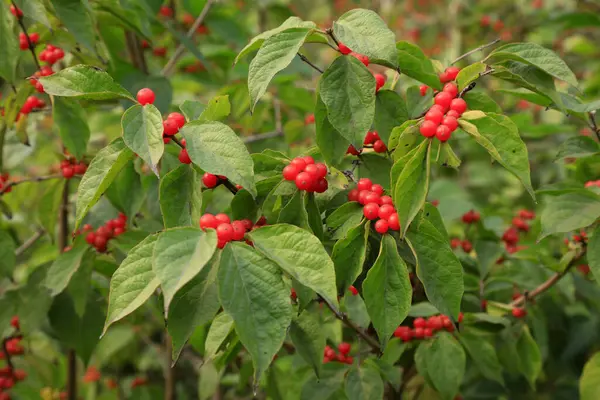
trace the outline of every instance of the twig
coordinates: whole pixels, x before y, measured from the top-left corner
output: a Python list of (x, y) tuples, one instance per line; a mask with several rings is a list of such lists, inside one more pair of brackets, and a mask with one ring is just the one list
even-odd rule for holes
[[(215, 0), (207, 0), (200, 14), (196, 19), (191, 27), (186, 34), (187, 38), (191, 38), (203, 22)], [(161, 73), (163, 76), (167, 76), (171, 74), (173, 69), (175, 65), (182, 56), (185, 49), (185, 44), (181, 43), (171, 57), (163, 69)]]
[[(35, 63), (39, 71), (40, 69), (41, 71), (41, 66), (37, 57), (35, 53), (35, 47), (33, 43), (31, 41), (28, 34), (22, 18), (16, 18), (21, 28), (21, 29), (25, 36), (28, 44), (28, 47), (33, 57)], [(14, 1), (15, 0), (11, 0), (12, 5), (16, 8), (18, 8)]]
[(303, 55), (301, 53), (297, 53), (297, 54), (300, 58), (303, 61), (309, 65), (314, 69), (320, 73), (322, 74), (324, 71), (320, 68), (318, 67), (309, 60)]
[(233, 194), (235, 195), (238, 191), (238, 188), (234, 185), (227, 179), (228, 180), (221, 180), (222, 184)]
[(450, 65), (452, 65), (474, 53), (478, 52), (494, 45), (500, 42), (502, 40), (498, 38), (498, 39), (495, 40), (491, 42), (478, 47), (472, 50), (471, 50), (455, 59)]
[(326, 31), (325, 30), (326, 34), (330, 36), (338, 48), (339, 48), (339, 43), (334, 34), (332, 29), (330, 28), (329, 27)]
[(125, 31), (125, 41), (128, 53), (133, 66), (139, 70), (143, 73), (147, 75), (148, 74), (148, 70), (143, 49), (142, 50), (141, 44), (134, 32), (130, 31)]
[(177, 144), (180, 148), (185, 149), (185, 146), (174, 136), (172, 136), (170, 137), (173, 142)]
[(170, 336), (167, 332), (165, 335), (165, 351), (164, 358), (165, 362), (164, 367), (164, 373), (165, 385), (164, 400), (174, 400), (175, 396), (175, 371), (172, 365), (172, 341)]
[(32, 182), (39, 182), (53, 179), (57, 179), (62, 178), (62, 175), (49, 175), (47, 176), (42, 176), (27, 178), (17, 181), (11, 181), (6, 184), (1, 190), (0, 188), (0, 195), (7, 191), (10, 187), (16, 186), (23, 183)]
[(348, 327), (355, 331), (358, 335), (366, 341), (375, 353), (382, 354), (382, 350), (379, 345), (379, 344), (374, 338), (369, 335), (361, 328), (348, 318), (347, 315), (339, 311), (320, 296), (319, 296), (330, 310), (334, 313), (335, 317), (344, 323)]
[(467, 93), (475, 88), (476, 84), (476, 82), (472, 82), (467, 86), (459, 93), (458, 97), (461, 98)]
[(34, 235), (28, 239), (20, 246), (15, 250), (15, 256), (19, 256), (22, 254), (30, 247), (41, 237), (42, 237), (45, 231), (43, 229), (39, 229), (36, 233), (32, 234)]
[(596, 111), (590, 111), (588, 114), (590, 118), (590, 126), (593, 131), (596, 135), (599, 141), (600, 141), (600, 128), (598, 127), (595, 119)]
[(268, 132), (260, 134), (244, 137), (243, 140), (244, 143), (251, 143), (259, 141), (283, 136), (283, 132), (281, 131), (274, 131), (272, 132)]

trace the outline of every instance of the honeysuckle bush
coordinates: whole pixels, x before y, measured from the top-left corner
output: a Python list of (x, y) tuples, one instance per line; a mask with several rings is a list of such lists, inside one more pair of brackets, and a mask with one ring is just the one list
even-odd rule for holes
[[(600, 274), (600, 132), (594, 116), (600, 108), (597, 49), (585, 47), (587, 38), (574, 34), (565, 62), (555, 51), (534, 41), (510, 41), (501, 12), (471, 15), (482, 35), (460, 56), (429, 58), (435, 49), (421, 49), (416, 32), (399, 37), (374, 10), (357, 8), (341, 13), (326, 24), (301, 19), (278, 6), (181, 2), (78, 2), (24, 0), (0, 3), (0, 69), (3, 115), (0, 125), (0, 204), (3, 214), (0, 235), (0, 323), (3, 347), (0, 353), (0, 399), (149, 399), (158, 398), (387, 399), (510, 399), (539, 397), (597, 399), (600, 395), (598, 336), (600, 292), (594, 275)], [(585, 34), (599, 38), (593, 9), (547, 9), (536, 1), (531, 11), (542, 30), (591, 28)], [(247, 40), (237, 20), (258, 9), (259, 20), (272, 11), (280, 23)]]

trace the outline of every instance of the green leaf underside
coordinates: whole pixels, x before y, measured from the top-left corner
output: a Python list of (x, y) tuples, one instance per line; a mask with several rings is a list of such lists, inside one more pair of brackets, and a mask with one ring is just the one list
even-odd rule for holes
[(327, 109), (321, 98), (320, 94), (317, 92), (317, 97), (314, 115), (315, 115), (316, 143), (320, 150), (323, 157), (328, 165), (337, 166), (341, 163), (345, 155), (350, 142), (335, 129), (329, 120), (327, 114)]
[(583, 189), (557, 196), (547, 197), (545, 205), (541, 213), (541, 223), (542, 231), (540, 235), (540, 239), (551, 234), (560, 233), (564, 233), (591, 225), (600, 215), (600, 196), (588, 190)]
[(53, 108), (53, 119), (55, 124), (58, 128), (59, 134), (65, 146), (69, 151), (77, 160), (81, 160), (85, 153), (90, 136), (90, 129), (87, 122), (87, 117), (83, 108), (77, 101), (72, 99), (52, 96)]
[(171, 228), (179, 226), (196, 226), (201, 216), (202, 197), (200, 187), (200, 179), (194, 168), (188, 165), (180, 165), (168, 173), (160, 180), (159, 193), (159, 201), (164, 224), (166, 228)]
[(52, 296), (55, 296), (61, 293), (68, 285), (72, 277), (78, 270), (82, 262), (84, 256), (90, 247), (81, 239), (76, 242), (71, 250), (66, 252), (61, 253), (51, 266), (48, 272), (46, 283), (46, 287), (50, 290)]
[(323, 358), (323, 354), (325, 346), (325, 336), (321, 325), (320, 314), (314, 311), (304, 310), (297, 318), (293, 320), (290, 329), (290, 337), (299, 354), (314, 370), (317, 377), (319, 377)]
[(369, 223), (363, 223), (347, 231), (347, 236), (337, 241), (333, 248), (331, 257), (334, 263), (336, 275), (336, 283), (338, 291), (342, 293), (356, 280), (362, 271), (363, 266), (366, 256), (369, 231)]
[(453, 336), (445, 331), (437, 334), (426, 354), (427, 373), (432, 382), (434, 387), (440, 394), (443, 400), (452, 400), (458, 392), (465, 372), (466, 364), (466, 356), (463, 349)]
[(351, 369), (346, 377), (345, 384), (345, 393), (349, 400), (378, 400), (383, 398), (384, 394), (384, 383), (379, 373), (374, 369), (366, 365), (364, 366), (356, 366)]
[(581, 400), (594, 400), (600, 397), (600, 353), (596, 353), (585, 364), (581, 378), (579, 382), (579, 393), (581, 397)]
[(418, 46), (405, 41), (399, 41), (396, 45), (398, 56), (398, 64), (402, 73), (427, 85), (435, 89), (440, 90), (442, 89), (442, 85), (432, 63)]
[(143, 105), (135, 105), (126, 110), (122, 117), (121, 123), (124, 142), (130, 149), (146, 162), (158, 177), (158, 172), (157, 165), (164, 152), (163, 130), (162, 117), (157, 108), (151, 104)]

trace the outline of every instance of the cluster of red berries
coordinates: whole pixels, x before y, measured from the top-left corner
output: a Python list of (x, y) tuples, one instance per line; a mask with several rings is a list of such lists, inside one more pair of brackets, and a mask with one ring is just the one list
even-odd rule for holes
[(338, 345), (339, 354), (336, 354), (335, 349), (327, 345), (324, 350), (324, 354), (323, 363), (333, 362), (337, 362), (351, 365), (353, 362), (353, 357), (349, 355), (351, 350), (351, 346), (348, 342), (343, 342)]
[(61, 161), (60, 165), (61, 173), (64, 178), (69, 179), (76, 175), (83, 175), (87, 170), (87, 164), (82, 161), (77, 162), (76, 160), (72, 159), (66, 159)]
[(21, 50), (25, 50), (29, 49), (29, 42), (31, 42), (32, 46), (36, 46), (39, 41), (40, 37), (39, 33), (35, 32), (32, 33), (28, 35), (22, 32), (19, 35), (19, 46)]
[(64, 58), (65, 54), (63, 49), (50, 44), (47, 44), (45, 49), (39, 54), (39, 60), (46, 62), (49, 66), (53, 65)]
[(209, 229), (215, 229), (217, 234), (218, 242), (218, 248), (222, 249), (229, 241), (240, 241), (244, 240), (245, 234), (255, 228), (266, 225), (266, 219), (262, 217), (254, 224), (250, 219), (236, 220), (232, 222), (229, 216), (223, 213), (220, 213), (215, 215), (208, 213), (202, 215), (199, 221), (200, 228), (204, 230)]
[(46, 105), (45, 101), (42, 100), (34, 96), (29, 96), (23, 105), (20, 110), (20, 114), (27, 114), (31, 113), (34, 109), (40, 109), (45, 107)]
[(10, 5), (10, 10), (11, 14), (19, 19), (21, 19), (22, 18), (24, 14), (23, 14), (22, 10), (17, 7), (13, 5)]
[(479, 212), (472, 210), (470, 210), (464, 214), (461, 218), (462, 222), (466, 224), (471, 224), (479, 222), (481, 217)]
[[(369, 131), (366, 135), (363, 144), (365, 148), (370, 148), (371, 146), (376, 153), (383, 153), (387, 152), (387, 147), (384, 142), (379, 136), (377, 131)], [(362, 150), (358, 150), (352, 145), (350, 145), (345, 153), (357, 156), (362, 152)]]
[(443, 143), (450, 139), (451, 135), (458, 127), (458, 118), (467, 110), (467, 105), (464, 99), (457, 97), (458, 91), (456, 84), (450, 82), (445, 84), (443, 91), (436, 94), (434, 98), (434, 105), (429, 109), (425, 115), (425, 119), (420, 126), (420, 132), (424, 137), (429, 138), (435, 137)]
[(328, 172), (327, 167), (324, 163), (315, 163), (315, 160), (311, 156), (295, 157), (282, 171), (283, 178), (288, 181), (294, 181), (296, 186), (300, 190), (309, 192), (324, 193), (328, 188), (328, 183), (325, 178)]
[(452, 238), (450, 242), (451, 248), (454, 249), (461, 247), (463, 251), (467, 253), (471, 252), (473, 248), (472, 244), (468, 239), (462, 240), (458, 238)]
[(100, 371), (95, 367), (93, 366), (89, 366), (84, 375), (83, 381), (86, 383), (90, 383), (99, 381), (101, 377)]
[[(450, 318), (445, 315), (434, 315), (426, 319), (421, 317), (415, 318), (413, 322), (413, 326), (412, 330), (409, 326), (399, 326), (394, 332), (394, 336), (399, 338), (404, 342), (409, 342), (414, 339), (423, 339), (432, 337), (437, 331), (445, 330), (449, 332), (453, 332), (455, 328)], [(463, 313), (460, 313), (458, 319), (459, 324), (463, 319)]]
[(49, 76), (53, 74), (54, 74), (54, 72), (50, 66), (42, 66), (40, 70), (35, 72), (33, 77), (29, 80), (30, 84), (35, 87), (36, 91), (40, 93), (44, 93), (44, 89), (42, 84), (37, 78), (44, 76)]
[[(575, 234), (572, 236), (572, 240), (577, 243), (585, 244), (588, 240), (588, 238), (587, 234), (584, 230), (580, 230), (580, 234)], [(569, 245), (570, 241), (568, 238), (565, 238), (564, 241), (566, 245)]]
[(349, 48), (341, 42), (339, 42), (338, 47), (339, 50), (341, 54), (346, 55), (350, 55), (356, 58), (362, 63), (366, 66), (368, 67), (370, 61), (368, 56), (354, 52)]
[(535, 219), (535, 214), (533, 211), (525, 210), (520, 210), (517, 215), (513, 219), (510, 227), (503, 233), (502, 240), (508, 253), (512, 254), (525, 248), (521, 246), (516, 246), (520, 239), (519, 234), (521, 232), (528, 232), (530, 228), (529, 224), (525, 221)]
[(195, 60), (193, 63), (183, 66), (181, 70), (187, 73), (196, 73), (204, 71), (206, 71), (206, 68), (204, 64), (198, 60)]
[[(188, 13), (185, 13), (182, 18), (182, 22), (184, 26), (188, 27), (188, 28), (192, 26), (196, 19), (194, 16)], [(196, 29), (196, 33), (201, 34), (208, 34), (208, 27), (203, 24), (202, 24)]]
[(174, 112), (169, 114), (163, 122), (163, 139), (165, 143), (169, 143), (171, 141), (171, 137), (177, 134), (181, 128), (185, 125), (186, 121), (185, 117), (180, 113)]
[(10, 183), (6, 189), (4, 188), (9, 182), (10, 178), (8, 173), (2, 173), (4, 174), (0, 174), (0, 192), (3, 193), (8, 193), (12, 191), (12, 185), (11, 187)]
[[(10, 400), (11, 396), (7, 391), (11, 389), (18, 382), (22, 381), (27, 377), (27, 373), (24, 370), (12, 368), (10, 364), (0, 368), (0, 400)], [(4, 345), (9, 357), (23, 355), (24, 353), (24, 348), (21, 343), (22, 338), (21, 334), (16, 336), (6, 339)], [(18, 316), (13, 316), (10, 323), (14, 330), (19, 331), (20, 329), (20, 325)], [(0, 351), (0, 360), (4, 359), (5, 355), (4, 351)]]
[(584, 184), (585, 188), (596, 187), (600, 188), (600, 180), (596, 180), (594, 181), (589, 181)]
[(349, 201), (355, 201), (363, 205), (363, 213), (366, 218), (370, 220), (376, 220), (374, 227), (377, 232), (381, 234), (387, 233), (389, 229), (396, 231), (400, 229), (400, 224), (398, 216), (391, 197), (384, 194), (384, 190), (382, 186), (378, 184), (374, 184), (369, 178), (361, 178), (357, 184), (357, 188), (351, 190), (348, 194)]
[(82, 233), (87, 233), (85, 237), (86, 242), (95, 248), (99, 252), (105, 252), (107, 248), (107, 244), (109, 240), (122, 234), (126, 231), (127, 217), (124, 213), (119, 213), (118, 218), (112, 219), (106, 222), (105, 225), (98, 227), (95, 232), (90, 224), (84, 224), (82, 232), (75, 232), (75, 236)]

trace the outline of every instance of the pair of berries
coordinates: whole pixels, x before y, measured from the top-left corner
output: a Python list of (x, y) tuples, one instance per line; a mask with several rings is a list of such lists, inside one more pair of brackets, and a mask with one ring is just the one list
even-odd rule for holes
[(136, 98), (140, 105), (153, 104), (155, 100), (155, 94), (151, 89), (147, 88), (141, 88), (137, 93)]
[(83, 161), (77, 162), (71, 159), (67, 159), (61, 161), (60, 167), (62, 175), (65, 179), (69, 179), (76, 175), (83, 175), (87, 170), (87, 166)]
[(34, 77), (29, 80), (30, 84), (35, 87), (36, 91), (40, 93), (44, 93), (44, 89), (42, 84), (37, 78), (41, 77), (42, 76), (49, 76), (53, 74), (54, 74), (54, 72), (50, 66), (42, 66), (40, 70), (34, 73)]
[[(20, 355), (24, 354), (24, 348), (21, 343), (21, 339), (20, 335), (19, 337), (16, 337), (6, 340), (5, 344), (5, 348), (8, 354), (8, 355), (13, 356)], [(2, 351), (2, 356), (4, 356), (4, 354)]]
[(229, 241), (240, 241), (244, 240), (245, 234), (255, 227), (266, 225), (266, 221), (263, 217), (255, 224), (249, 219), (237, 220), (231, 221), (228, 215), (221, 213), (215, 215), (207, 213), (202, 215), (199, 222), (200, 228), (204, 230), (209, 229), (215, 229), (217, 234), (218, 242), (218, 248), (222, 249)]
[(174, 112), (169, 114), (163, 122), (163, 137), (166, 144), (171, 141), (170, 137), (176, 135), (183, 126), (185, 125), (186, 121), (185, 117), (180, 113)]
[[(383, 153), (387, 152), (387, 147), (384, 141), (380, 139), (377, 131), (368, 131), (362, 144), (366, 147), (372, 147), (376, 153)], [(352, 145), (350, 145), (345, 153), (357, 156), (362, 152), (362, 150), (358, 150)]]
[(65, 55), (64, 50), (58, 47), (48, 44), (47, 44), (45, 49), (39, 54), (39, 60), (48, 63), (46, 64), (52, 65), (59, 61), (63, 59)]
[(157, 47), (152, 50), (153, 55), (157, 57), (161, 57), (162, 58), (166, 56), (167, 52), (167, 48), (165, 47)]
[(29, 49), (29, 41), (34, 47), (39, 41), (40, 37), (39, 33), (35, 32), (32, 33), (28, 35), (22, 32), (19, 35), (19, 46), (21, 50), (25, 50)]
[(378, 184), (373, 184), (371, 180), (367, 178), (361, 178), (357, 184), (357, 188), (352, 190), (348, 194), (349, 201), (355, 201), (363, 205), (363, 215), (369, 220), (376, 220), (374, 227), (377, 232), (381, 234), (387, 233), (389, 229), (396, 231), (400, 229), (400, 225), (399, 218), (390, 196), (384, 195), (384, 190), (382, 186)]
[(311, 156), (295, 157), (282, 171), (283, 178), (288, 181), (294, 181), (297, 189), (309, 192), (324, 193), (328, 188), (328, 183), (325, 178), (328, 172), (326, 165), (323, 163), (315, 163), (315, 160)]
[(481, 217), (479, 212), (472, 210), (471, 210), (467, 212), (461, 217), (463, 223), (467, 224), (471, 224), (479, 222)]
[(227, 180), (227, 177), (222, 175), (215, 175), (207, 172), (203, 175), (202, 179), (203, 185), (209, 189), (212, 189), (216, 187), (223, 182)]
[(10, 11), (12, 15), (20, 19), (22, 18), (24, 14), (23, 14), (22, 10), (17, 7), (13, 5), (10, 5)]
[(182, 138), (181, 143), (183, 147), (180, 151), (180, 152), (178, 156), (179, 161), (184, 164), (191, 164), (192, 162), (191, 158), (189, 156), (188, 152), (186, 148), (186, 140)]
[(6, 173), (2, 174), (0, 174), (0, 192), (4, 193), (8, 193), (12, 191), (12, 186), (8, 186), (8, 188), (4, 190), (3, 190), (5, 186), (9, 181), (10, 176)]
[(46, 103), (42, 100), (34, 96), (29, 96), (23, 105), (20, 110), (20, 113), (24, 114), (28, 114), (34, 110), (35, 109), (40, 109), (46, 106)]
[(99, 381), (101, 377), (100, 371), (95, 367), (94, 366), (90, 366), (86, 371), (83, 380), (86, 383), (91, 383)]
[(94, 231), (92, 226), (88, 224), (84, 225), (83, 232), (88, 232), (85, 238), (86, 242), (92, 246), (95, 247), (98, 252), (105, 252), (107, 248), (107, 244), (109, 240), (122, 234), (126, 231), (127, 216), (120, 212), (118, 218), (112, 219), (106, 222), (105, 225), (101, 226)]
[(424, 137), (429, 138), (435, 137), (443, 143), (450, 139), (451, 135), (458, 127), (458, 118), (467, 110), (467, 105), (463, 98), (457, 98), (458, 92), (457, 86), (453, 83), (447, 83), (444, 87), (443, 91), (436, 94), (434, 98), (434, 105), (426, 112), (424, 120), (420, 127), (420, 132)]
[(368, 56), (354, 52), (349, 48), (345, 45), (339, 41), (338, 48), (341, 54), (346, 55), (350, 55), (358, 59), (364, 65), (368, 67), (370, 61)]
[[(422, 339), (431, 337), (438, 331), (445, 330), (449, 332), (453, 332), (455, 328), (449, 317), (445, 315), (435, 315), (426, 319), (419, 317), (413, 321), (413, 330), (408, 326), (400, 326), (394, 331), (394, 336), (399, 338), (404, 342), (408, 342), (414, 339)], [(458, 320), (459, 324), (463, 319), (463, 314), (460, 312)]]
[(463, 251), (467, 253), (471, 252), (473, 248), (472, 243), (468, 240), (462, 240), (462, 241), (458, 238), (452, 238), (450, 244), (452, 249), (455, 249), (459, 247), (462, 247)]
[(587, 188), (596, 187), (600, 188), (600, 180), (597, 180), (593, 181), (589, 181), (585, 183), (584, 187)]
[(338, 346), (339, 355), (338, 353), (337, 355), (335, 349), (327, 345), (324, 350), (323, 363), (334, 362), (338, 362), (348, 364), (350, 365), (353, 364), (353, 357), (349, 355), (351, 349), (351, 345), (345, 342), (341, 342)]
[[(573, 235), (573, 238), (572, 238), (574, 242), (585, 244), (588, 240), (587, 233), (583, 230), (581, 230), (579, 234), (577, 234)], [(568, 240), (570, 239), (566, 238), (564, 240), (566, 245), (568, 245), (570, 241)]]

